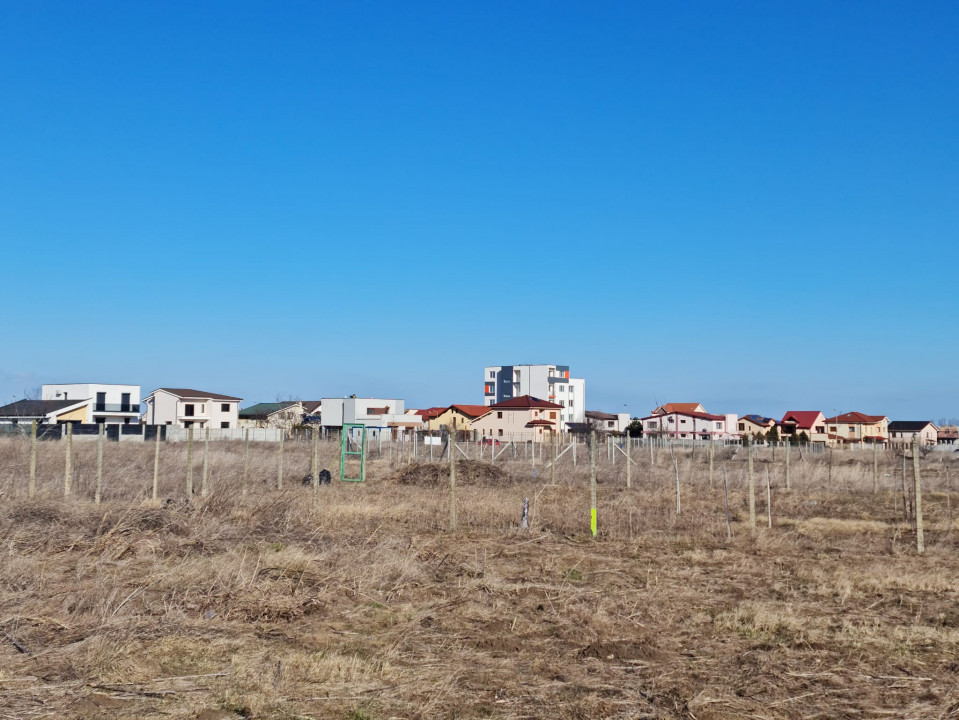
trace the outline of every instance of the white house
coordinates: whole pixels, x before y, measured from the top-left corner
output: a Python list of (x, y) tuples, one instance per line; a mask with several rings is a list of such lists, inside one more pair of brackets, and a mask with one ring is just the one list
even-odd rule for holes
[(84, 383), (69, 383), (65, 384), (43, 384), (41, 390), (41, 399), (49, 401), (82, 401), (87, 404), (80, 422), (88, 424), (98, 423), (111, 424), (138, 424), (140, 415), (140, 385)]
[(191, 389), (177, 388), (158, 388), (143, 399), (146, 405), (145, 422), (151, 425), (171, 425), (187, 428), (191, 427), (204, 428), (237, 428), (240, 398)]
[(541, 364), (534, 365), (486, 366), (484, 374), (484, 405), (489, 406), (527, 395), (561, 405), (562, 427), (566, 427), (566, 423), (573, 422), (582, 423), (585, 419), (585, 379), (570, 377), (569, 366)]
[(346, 424), (363, 424), (369, 429), (383, 430), (390, 429), (390, 433), (383, 434), (404, 435), (414, 429), (425, 428), (422, 418), (418, 414), (405, 414), (405, 404), (403, 399), (363, 398), (353, 396), (346, 398), (322, 398), (321, 403), (321, 425), (326, 428), (339, 428)]
[(591, 425), (593, 429), (600, 430), (608, 433), (623, 434), (630, 422), (630, 415), (627, 413), (619, 413), (615, 414), (598, 411), (586, 411), (585, 414), (586, 421)]
[(715, 440), (726, 440), (738, 438), (736, 431), (737, 419), (736, 414), (716, 415), (703, 412), (685, 411), (674, 411), (642, 418), (643, 436), (660, 437), (668, 437), (680, 439)]

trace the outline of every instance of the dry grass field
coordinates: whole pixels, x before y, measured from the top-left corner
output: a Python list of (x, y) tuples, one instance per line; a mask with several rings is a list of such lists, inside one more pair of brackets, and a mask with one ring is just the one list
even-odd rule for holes
[[(184, 492), (186, 445), (162, 446), (159, 501), (152, 501), (153, 445), (115, 442), (106, 446), (103, 503), (93, 504), (96, 444), (75, 442), (73, 492), (63, 498), (64, 443), (40, 443), (37, 496), (27, 498), (28, 442), (0, 441), (0, 718), (340, 718), (356, 720), (396, 718), (959, 718), (959, 574), (951, 484), (959, 470), (951, 453), (934, 453), (922, 460), (926, 553), (916, 554), (914, 529), (903, 517), (899, 456), (882, 453), (879, 492), (873, 490), (872, 453), (792, 457), (792, 491), (784, 489), (782, 453), (756, 457), (758, 532), (749, 533), (743, 450), (717, 457), (711, 489), (705, 452), (677, 451), (683, 514), (676, 515), (674, 466), (667, 452), (635, 449), (631, 488), (627, 490), (622, 456), (614, 467), (602, 449), (598, 473), (599, 534), (589, 537), (589, 470), (582, 450), (577, 468), (564, 455), (552, 487), (549, 473), (521, 458), (509, 462), (461, 461), (457, 468), (457, 530), (449, 531), (448, 465), (373, 459), (366, 484), (333, 483), (315, 490), (298, 482), (309, 469), (309, 445), (286, 443), (284, 487), (277, 489), (276, 445), (251, 446), (245, 495), (242, 443), (218, 443), (210, 449), (210, 495), (187, 502)], [(723, 509), (722, 470), (727, 463), (731, 539)], [(531, 529), (518, 529), (524, 496), (531, 498)], [(767, 526), (765, 473), (770, 471), (773, 528)], [(336, 448), (323, 446), (321, 465), (332, 469)], [(197, 448), (195, 478), (199, 489), (203, 451)]]

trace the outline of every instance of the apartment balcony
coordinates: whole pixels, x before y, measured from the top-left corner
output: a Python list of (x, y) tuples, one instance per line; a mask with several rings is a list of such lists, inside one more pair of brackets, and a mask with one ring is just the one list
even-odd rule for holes
[(93, 408), (93, 414), (140, 414), (140, 403), (94, 403)]

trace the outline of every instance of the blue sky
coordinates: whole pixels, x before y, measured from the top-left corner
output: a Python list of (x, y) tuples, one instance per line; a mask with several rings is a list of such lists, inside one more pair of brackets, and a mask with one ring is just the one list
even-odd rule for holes
[(350, 394), (404, 397), (410, 407), (481, 401), (484, 365), (554, 361), (587, 378), (588, 406), (643, 415), (658, 401), (701, 401), (712, 412), (779, 414), (788, 409), (858, 410), (905, 418), (959, 416), (957, 290), (959, 210), (959, 4), (878, 2), (584, 3), (231, 3), (0, 3), (0, 270), (6, 297), (0, 313), (0, 390), (6, 401), (43, 382), (97, 381), (197, 387), (257, 401)]

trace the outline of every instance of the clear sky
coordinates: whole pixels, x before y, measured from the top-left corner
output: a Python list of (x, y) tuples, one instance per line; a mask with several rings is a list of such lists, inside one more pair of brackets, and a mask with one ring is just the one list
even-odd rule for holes
[(450, 2), (4, 2), (0, 3), (0, 288), (0, 391), (5, 402), (44, 382), (98, 381), (193, 387), (241, 396), (252, 402), (351, 394), (405, 398), (411, 407), (481, 401), (484, 365), (559, 362), (586, 379), (589, 407), (645, 415), (657, 401), (700, 401), (712, 412), (779, 414), (788, 409), (857, 410), (904, 419), (959, 415), (959, 246), (959, 2)]

